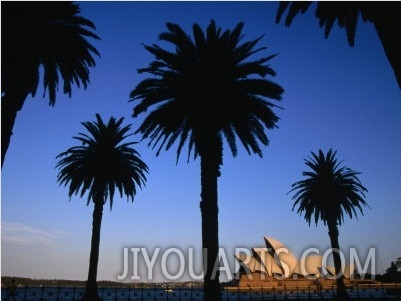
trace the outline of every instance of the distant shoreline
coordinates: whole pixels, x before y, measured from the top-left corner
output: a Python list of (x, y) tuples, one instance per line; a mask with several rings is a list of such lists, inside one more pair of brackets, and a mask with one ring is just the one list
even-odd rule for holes
[[(60, 286), (65, 287), (84, 287), (87, 281), (79, 280), (51, 279), (34, 279), (26, 277), (1, 276), (1, 287), (8, 287), (12, 279), (15, 279), (16, 285), (19, 286), (33, 286), (56, 287)], [(194, 281), (172, 282), (123, 282), (104, 280), (100, 280), (97, 282), (99, 287), (122, 287), (129, 288), (127, 287), (137, 288), (135, 287), (144, 288), (148, 287), (153, 288), (157, 287), (182, 288), (191, 288), (203, 287), (203, 281)]]

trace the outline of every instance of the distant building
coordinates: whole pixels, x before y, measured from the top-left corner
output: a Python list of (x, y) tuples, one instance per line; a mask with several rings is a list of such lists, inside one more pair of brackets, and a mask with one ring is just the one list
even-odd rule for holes
[[(268, 237), (264, 237), (266, 247), (258, 248), (252, 248), (252, 255), (242, 253), (234, 256), (240, 264), (239, 285), (242, 286), (258, 286), (256, 287), (275, 286), (279, 285), (283, 280), (287, 283), (294, 281), (298, 283), (303, 282), (307, 283), (311, 282), (315, 283), (319, 282), (331, 285), (335, 279), (335, 270), (333, 266), (323, 265), (323, 256), (312, 253), (299, 261), (292, 252), (283, 244), (274, 238)], [(354, 277), (354, 269), (353, 265), (347, 265), (344, 269), (343, 276), (347, 279)]]

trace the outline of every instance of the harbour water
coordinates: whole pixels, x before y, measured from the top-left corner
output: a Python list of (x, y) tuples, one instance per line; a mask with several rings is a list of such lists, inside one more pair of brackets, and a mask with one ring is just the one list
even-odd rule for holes
[[(199, 288), (181, 288), (177, 289), (155, 288), (99, 288), (99, 294), (104, 301), (132, 301), (136, 300), (151, 301), (162, 300), (203, 301), (203, 291)], [(222, 298), (224, 301), (233, 300), (309, 300), (333, 299), (335, 296), (335, 291), (331, 290), (326, 290), (320, 291), (307, 289), (295, 289), (277, 290), (258, 290), (236, 289), (222, 289)], [(15, 292), (15, 299), (10, 296), (7, 288), (2, 288), (1, 295), (1, 301), (6, 301), (10, 300), (19, 301), (71, 301), (80, 300), (84, 292), (84, 288), (80, 287), (18, 287)], [(380, 287), (374, 288), (366, 288), (355, 290), (349, 290), (348, 292), (351, 297), (356, 299), (367, 298), (384, 298), (388, 299), (401, 300), (401, 294), (390, 292), (388, 288)]]

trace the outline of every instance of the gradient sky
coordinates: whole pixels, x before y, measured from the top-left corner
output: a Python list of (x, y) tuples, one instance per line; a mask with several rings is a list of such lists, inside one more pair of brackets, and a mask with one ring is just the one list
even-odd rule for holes
[[(310, 226), (293, 211), (290, 191), (292, 183), (302, 178), (301, 174), (306, 168), (304, 161), (312, 151), (335, 149), (346, 165), (362, 173), (359, 178), (368, 190), (367, 201), (371, 207), (357, 220), (347, 220), (340, 228), (340, 243), (346, 256), (350, 247), (355, 247), (362, 261), (370, 248), (375, 248), (377, 273), (382, 273), (401, 253), (401, 196), (400, 174), (401, 162), (401, 95), (394, 76), (373, 26), (368, 23), (358, 22), (355, 48), (349, 48), (345, 33), (335, 25), (328, 40), (314, 17), (314, 7), (305, 15), (298, 15), (290, 28), (274, 23), (278, 2), (241, 2), (80, 2), (82, 15), (95, 23), (101, 41), (91, 41), (101, 53), (96, 68), (91, 70), (91, 83), (87, 90), (74, 89), (71, 99), (58, 93), (56, 107), (49, 107), (40, 90), (34, 99), (27, 99), (22, 112), (18, 114), (11, 142), (2, 172), (1, 217), (1, 275), (38, 278), (86, 279), (89, 255), (93, 206), (86, 206), (86, 198), (73, 197), (69, 203), (67, 188), (60, 187), (56, 181), (56, 155), (77, 143), (72, 137), (83, 130), (82, 121), (94, 121), (96, 112), (106, 121), (111, 116), (122, 117), (136, 129), (143, 117), (131, 118), (133, 104), (128, 102), (129, 93), (146, 75), (137, 75), (137, 68), (146, 67), (153, 57), (144, 50), (143, 44), (158, 43), (158, 34), (166, 30), (166, 22), (178, 23), (187, 33), (195, 21), (204, 29), (213, 18), (223, 29), (231, 29), (239, 22), (244, 22), (244, 40), (251, 40), (265, 34), (259, 45), (268, 47), (262, 55), (280, 54), (271, 61), (271, 67), (278, 73), (274, 80), (286, 90), (280, 104), (285, 110), (275, 110), (280, 119), (279, 128), (268, 132), (271, 144), (264, 149), (264, 157), (250, 156), (241, 148), (236, 159), (226, 149), (219, 186), (219, 209), (220, 243), (232, 264), (235, 247), (263, 246), (263, 236), (271, 236), (283, 242), (299, 257), (308, 247), (317, 247), (322, 253), (330, 246), (327, 230), (322, 224)], [(201, 245), (200, 192), (200, 160), (187, 162), (184, 156), (176, 166), (176, 149), (161, 153), (158, 158), (145, 142), (137, 144), (137, 149), (150, 169), (146, 187), (137, 194), (133, 204), (116, 197), (112, 211), (105, 207), (102, 227), (98, 279), (116, 280), (123, 268), (123, 247), (145, 247), (150, 255), (155, 248), (179, 248), (185, 255), (192, 246), (198, 256)]]

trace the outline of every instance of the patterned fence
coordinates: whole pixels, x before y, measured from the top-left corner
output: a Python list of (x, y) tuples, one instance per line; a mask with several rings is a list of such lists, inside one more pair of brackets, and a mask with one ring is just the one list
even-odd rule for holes
[[(262, 300), (325, 300), (336, 299), (335, 288), (318, 290), (314, 287), (302, 287), (304, 288), (284, 286), (270, 289), (262, 288), (249, 288), (239, 287), (235, 288), (222, 288), (222, 300), (226, 301), (231, 300), (251, 300), (255, 301)], [(99, 289), (99, 294), (104, 301), (149, 301), (164, 300), (203, 301), (203, 292), (201, 288), (159, 288), (161, 287), (150, 288), (144, 287), (140, 288), (104, 287)], [(1, 301), (79, 301), (82, 297), (84, 293), (84, 287), (32, 287), (26, 286), (16, 288), (14, 296), (10, 295), (9, 288), (2, 288), (1, 295)], [(347, 289), (348, 294), (352, 299), (359, 300), (381, 299), (382, 300), (401, 300), (401, 284), (383, 284), (379, 285), (365, 285)]]

